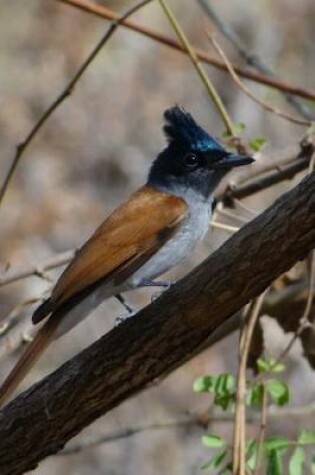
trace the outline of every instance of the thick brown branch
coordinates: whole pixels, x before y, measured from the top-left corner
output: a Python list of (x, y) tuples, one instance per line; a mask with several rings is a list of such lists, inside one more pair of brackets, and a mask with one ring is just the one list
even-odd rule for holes
[(0, 474), (5, 475), (20, 474), (35, 467), (39, 461), (61, 449), (67, 441), (96, 419), (149, 385), (153, 381), (169, 372), (191, 357), (216, 328), (247, 302), (262, 292), (271, 282), (315, 247), (315, 174), (314, 172), (298, 186), (278, 199), (275, 204), (234, 235), (208, 259), (135, 317), (128, 320), (111, 331), (49, 376), (12, 401), (0, 414)]

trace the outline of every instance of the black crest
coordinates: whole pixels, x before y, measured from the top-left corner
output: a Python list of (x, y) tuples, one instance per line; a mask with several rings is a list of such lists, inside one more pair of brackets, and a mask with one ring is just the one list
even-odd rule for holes
[(164, 116), (167, 122), (164, 127), (164, 131), (170, 143), (175, 143), (176, 145), (180, 145), (193, 151), (205, 152), (218, 149), (222, 151), (223, 147), (201, 127), (196, 122), (192, 116), (182, 108), (175, 106), (165, 111)]

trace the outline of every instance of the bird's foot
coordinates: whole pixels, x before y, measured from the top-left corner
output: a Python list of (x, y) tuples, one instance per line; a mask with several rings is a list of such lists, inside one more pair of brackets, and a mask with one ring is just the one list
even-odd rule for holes
[(161, 287), (166, 289), (166, 290), (170, 288), (175, 282), (176, 281), (172, 281), (168, 280), (162, 281), (150, 280), (148, 279), (141, 282), (141, 286), (148, 287)]
[(137, 314), (137, 311), (130, 313), (126, 314), (117, 316), (115, 319), (115, 325), (117, 326), (122, 323), (131, 318)]
[(128, 314), (132, 314), (136, 313), (136, 309), (132, 307), (133, 306), (129, 303), (127, 301), (121, 294), (116, 294), (115, 297), (124, 307), (127, 310)]
[(156, 292), (152, 294), (151, 298), (151, 302), (155, 301), (157, 299), (161, 296), (163, 292), (167, 290), (176, 282), (174, 281), (158, 281), (152, 280), (154, 281), (147, 280), (149, 281), (143, 281), (145, 282), (141, 284), (144, 286), (157, 287), (162, 287), (164, 290), (160, 292)]
[(124, 307), (127, 310), (128, 314), (126, 315), (121, 315), (115, 318), (115, 324), (118, 325), (125, 321), (129, 318), (135, 316), (138, 311), (138, 310), (132, 307), (121, 294), (116, 294), (115, 297)]

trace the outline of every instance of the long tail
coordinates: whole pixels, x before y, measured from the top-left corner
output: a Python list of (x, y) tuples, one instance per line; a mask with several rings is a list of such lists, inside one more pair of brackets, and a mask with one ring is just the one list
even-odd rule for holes
[(51, 341), (58, 326), (63, 316), (60, 312), (55, 314), (52, 314), (42, 328), (38, 332), (33, 340), (0, 387), (0, 407), (2, 407), (5, 402), (12, 394), (21, 382), (26, 376), (30, 370), (48, 346)]

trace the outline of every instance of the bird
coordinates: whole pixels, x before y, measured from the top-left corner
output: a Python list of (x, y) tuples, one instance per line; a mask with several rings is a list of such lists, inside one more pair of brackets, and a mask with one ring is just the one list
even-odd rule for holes
[(124, 304), (123, 294), (133, 289), (154, 285), (167, 286), (163, 281), (154, 280), (175, 266), (185, 259), (207, 232), (210, 222), (215, 189), (221, 180), (233, 167), (251, 164), (254, 160), (251, 156), (239, 155), (229, 151), (199, 125), (190, 113), (183, 108), (176, 105), (164, 111), (165, 124), (163, 128), (167, 141), (165, 148), (159, 153), (150, 167), (146, 183), (131, 195), (129, 199), (110, 214), (89, 239), (77, 252), (52, 289), (50, 297), (41, 304), (33, 313), (32, 320), (34, 324), (45, 321), (0, 388), (0, 407), (9, 398), (41, 355), (51, 342), (67, 332), (87, 316), (104, 300), (115, 296)]

